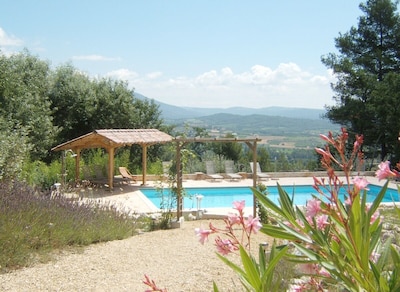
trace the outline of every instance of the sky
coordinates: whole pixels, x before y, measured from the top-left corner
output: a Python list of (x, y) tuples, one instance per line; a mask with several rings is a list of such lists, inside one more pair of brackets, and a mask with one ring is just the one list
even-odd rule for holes
[(358, 18), (364, 14), (359, 8), (360, 1), (348, 0), (324, 1), (320, 0), (289, 0), (285, 1), (267, 0), (238, 1), (240, 0), (117, 0), (113, 1), (97, 0), (0, 0), (0, 52), (9, 55), (27, 49), (31, 54), (49, 62), (54, 69), (65, 64), (71, 64), (77, 69), (94, 78), (112, 78), (127, 81), (130, 88), (146, 97), (168, 104), (185, 107), (219, 108), (242, 107), (258, 108), (276, 106), (323, 109), (325, 105), (334, 105), (333, 94), (330, 85), (335, 79), (331, 72), (321, 61), (321, 57), (331, 53), (337, 53), (335, 38), (358, 25)]

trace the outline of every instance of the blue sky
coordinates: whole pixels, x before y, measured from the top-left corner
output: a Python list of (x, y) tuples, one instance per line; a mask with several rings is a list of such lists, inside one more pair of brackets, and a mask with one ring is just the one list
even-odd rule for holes
[(321, 61), (321, 56), (335, 51), (334, 38), (358, 24), (358, 17), (362, 15), (358, 1), (348, 0), (325, 1), (317, 0), (300, 1), (296, 0), (281, 1), (267, 0), (244, 1), (212, 0), (193, 1), (187, 0), (155, 1), (119, 0), (112, 1), (94, 0), (2, 0), (0, 12), (0, 49), (3, 54), (11, 54), (26, 48), (34, 55), (50, 62), (53, 67), (68, 63), (93, 77), (108, 77), (126, 80), (135, 91), (150, 98), (173, 105), (196, 107), (226, 107), (242, 106), (256, 108), (272, 106), (319, 108), (333, 104), (330, 83), (335, 79)]

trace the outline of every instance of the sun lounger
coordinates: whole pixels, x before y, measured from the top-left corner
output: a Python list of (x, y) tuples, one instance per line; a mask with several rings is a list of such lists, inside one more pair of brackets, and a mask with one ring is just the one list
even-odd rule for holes
[(218, 180), (223, 179), (223, 176), (220, 175), (215, 173), (215, 169), (213, 161), (206, 161), (206, 174), (208, 178), (214, 180)]
[[(256, 171), (257, 179), (261, 180), (263, 179), (268, 180), (270, 179), (270, 175), (266, 174), (268, 173), (262, 172), (262, 171), (260, 166), (258, 162), (256, 164)], [(254, 167), (253, 162), (250, 162), (251, 171), (254, 175)]]
[(128, 169), (125, 167), (119, 167), (119, 171), (123, 178), (123, 179), (127, 181), (128, 183), (132, 181), (132, 182), (136, 183), (136, 177), (130, 173)]
[(238, 180), (242, 179), (242, 176), (239, 174), (234, 172), (234, 162), (231, 160), (226, 160), (225, 163), (225, 175), (229, 177), (230, 179), (234, 181), (234, 180)]

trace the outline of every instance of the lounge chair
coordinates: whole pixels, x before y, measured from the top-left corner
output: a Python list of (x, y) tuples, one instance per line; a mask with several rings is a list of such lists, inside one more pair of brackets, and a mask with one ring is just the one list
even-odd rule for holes
[[(263, 179), (268, 180), (270, 179), (270, 175), (266, 174), (268, 173), (262, 172), (262, 171), (258, 162), (256, 164), (257, 169), (256, 170), (257, 179), (261, 180)], [(250, 162), (251, 171), (254, 175), (254, 167), (253, 162)]]
[(225, 163), (225, 175), (229, 177), (231, 181), (232, 180), (238, 180), (242, 179), (242, 176), (239, 174), (234, 172), (234, 162), (231, 160), (226, 160)]
[(129, 170), (125, 167), (119, 167), (119, 171), (125, 181), (129, 182), (128, 183), (132, 181), (134, 183), (136, 183), (136, 177), (129, 172)]
[(223, 179), (223, 176), (220, 175), (215, 173), (215, 170), (213, 161), (206, 161), (206, 174), (208, 178), (214, 180), (214, 181), (217, 180)]

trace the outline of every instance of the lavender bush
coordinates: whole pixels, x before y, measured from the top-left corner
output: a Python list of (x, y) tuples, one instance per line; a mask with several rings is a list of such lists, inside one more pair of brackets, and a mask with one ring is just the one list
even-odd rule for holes
[(117, 211), (115, 207), (111, 205), (106, 206), (95, 203), (97, 202), (85, 203), (78, 201), (72, 201), (62, 196), (58, 196), (52, 199), (46, 194), (29, 187), (22, 183), (7, 183), (1, 182), (0, 187), (0, 265), (2, 272), (29, 264), (31, 260), (50, 251), (68, 246), (76, 246), (87, 245), (92, 243), (125, 238), (133, 234), (135, 229), (134, 220), (126, 215)]

